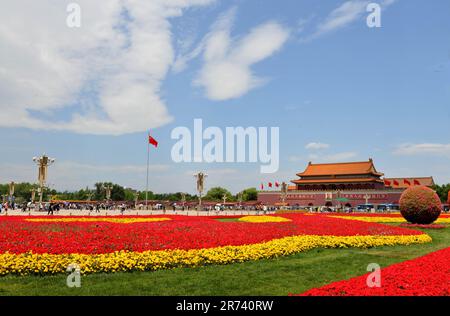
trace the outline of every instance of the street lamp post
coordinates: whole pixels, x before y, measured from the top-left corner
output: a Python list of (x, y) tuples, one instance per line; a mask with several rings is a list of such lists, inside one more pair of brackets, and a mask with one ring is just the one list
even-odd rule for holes
[(40, 157), (33, 157), (33, 161), (38, 165), (38, 174), (39, 190), (38, 188), (39, 196), (39, 204), (42, 204), (43, 194), (45, 185), (47, 178), (48, 166), (54, 163), (56, 159), (48, 157), (45, 154)]
[(284, 207), (284, 205), (286, 200), (287, 192), (287, 184), (284, 182), (282, 182), (281, 189), (281, 200)]
[(244, 192), (242, 191), (238, 193), (238, 196), (239, 208), (242, 208), (243, 196)]
[(135, 209), (139, 208), (137, 207), (139, 198), (140, 191), (139, 193), (139, 191), (135, 191), (134, 196), (135, 202), (134, 200), (135, 204)]
[(103, 187), (105, 191), (106, 202), (107, 201), (108, 203), (111, 198), (111, 194), (112, 186), (110, 185), (104, 185)]
[(15, 205), (14, 200), (15, 184), (13, 181), (11, 183), (10, 181), (9, 188), (9, 202), (12, 208), (14, 208)]
[(37, 189), (33, 188), (31, 190), (31, 203), (34, 203), (35, 198), (36, 190)]
[(371, 196), (367, 194), (366, 193), (364, 197), (365, 199), (365, 203), (366, 205), (369, 204), (369, 200)]
[(204, 172), (199, 172), (199, 173), (194, 175), (197, 179), (197, 190), (199, 194), (199, 201), (198, 210), (201, 210), (202, 204), (202, 195), (204, 188), (204, 179), (209, 175), (202, 173)]
[(90, 202), (91, 201), (93, 196), (94, 196), (94, 192), (91, 190), (90, 190), (88, 186), (87, 186), (85, 190), (86, 192), (86, 200)]
[(183, 209), (184, 211), (186, 199), (186, 195), (185, 193), (181, 193), (181, 200)]

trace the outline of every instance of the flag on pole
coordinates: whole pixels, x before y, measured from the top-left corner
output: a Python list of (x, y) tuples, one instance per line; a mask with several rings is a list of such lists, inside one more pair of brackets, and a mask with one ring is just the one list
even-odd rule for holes
[(272, 187), (272, 183), (270, 181), (268, 184), (269, 187)]
[(261, 183), (261, 190), (264, 190), (264, 185), (265, 184)]
[(404, 184), (406, 184), (410, 186), (411, 184), (411, 182), (409, 180), (405, 179), (403, 180)]
[(158, 145), (158, 143), (148, 132), (148, 136), (147, 155), (147, 167), (146, 182), (145, 201), (145, 207), (147, 211), (148, 209), (148, 193), (149, 175), (149, 168), (150, 150), (150, 145), (153, 145), (156, 149)]
[(153, 145), (155, 148), (158, 146), (158, 142), (150, 135), (148, 135), (148, 138), (149, 144)]
[(385, 185), (390, 186), (391, 186), (391, 181), (385, 179), (384, 181)]
[(414, 185), (421, 185), (419, 181), (416, 179), (414, 179)]
[(279, 187), (279, 183), (277, 182), (275, 182), (275, 186), (278, 187)]
[(399, 186), (399, 182), (396, 180), (393, 181), (394, 185)]

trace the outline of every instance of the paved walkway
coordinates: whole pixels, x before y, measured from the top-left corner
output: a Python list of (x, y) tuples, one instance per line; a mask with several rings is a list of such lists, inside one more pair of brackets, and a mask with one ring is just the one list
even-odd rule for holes
[[(176, 210), (178, 211), (168, 210), (164, 211), (160, 210), (125, 210), (124, 215), (130, 216), (153, 215), (176, 215), (199, 216), (208, 216), (253, 215), (273, 214), (275, 212), (233, 210), (221, 211), (198, 211), (192, 210), (186, 211)], [(84, 210), (65, 210), (65, 209), (54, 213), (54, 215), (61, 216), (108, 216), (121, 215), (120, 210), (107, 210), (109, 211), (101, 210), (99, 212)], [(30, 215), (35, 216), (37, 215), (42, 216), (47, 215), (47, 211), (38, 211), (24, 212), (17, 210), (8, 210), (8, 216), (28, 216)], [(5, 211), (3, 210), (0, 216), (6, 216)]]

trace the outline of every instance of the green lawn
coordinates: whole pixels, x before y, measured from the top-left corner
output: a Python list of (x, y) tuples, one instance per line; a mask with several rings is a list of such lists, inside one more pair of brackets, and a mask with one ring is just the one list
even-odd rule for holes
[(432, 243), (422, 245), (400, 246), (390, 247), (386, 246), (369, 249), (317, 249), (278, 259), (265, 260), (220, 266), (210, 266), (198, 268), (182, 268), (170, 270), (151, 272), (137, 272), (106, 274), (94, 274), (81, 277), (81, 288), (67, 288), (66, 283), (66, 275), (48, 276), (44, 277), (34, 276), (19, 277), (15, 276), (0, 277), (0, 295), (281, 295), (285, 296), (289, 293), (300, 293), (308, 289), (327, 284), (331, 282), (364, 274), (369, 263), (377, 263), (384, 267), (391, 264), (420, 256), (450, 246), (450, 227), (439, 230), (423, 230), (434, 238)]

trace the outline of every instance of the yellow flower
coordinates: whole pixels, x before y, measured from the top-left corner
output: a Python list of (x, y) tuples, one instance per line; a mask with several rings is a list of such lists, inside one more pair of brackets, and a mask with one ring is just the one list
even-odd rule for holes
[[(398, 217), (376, 216), (342, 216), (328, 215), (331, 217), (350, 220), (357, 220), (367, 222), (388, 223), (406, 223), (407, 221), (402, 217)], [(434, 223), (442, 224), (445, 223), (450, 223), (450, 217), (439, 217)]]
[(239, 221), (255, 223), (259, 223), (278, 222), (288, 222), (292, 220), (283, 217), (275, 216), (245, 216), (240, 218), (239, 217)]
[(28, 218), (24, 221), (35, 222), (102, 222), (121, 223), (125, 224), (134, 223), (155, 222), (164, 221), (168, 221), (172, 219), (168, 218), (159, 217), (153, 218), (147, 218), (143, 217), (127, 218), (114, 217), (106, 218), (84, 217), (70, 217), (66, 218)]
[(364, 248), (387, 245), (405, 245), (432, 242), (431, 237), (425, 234), (419, 235), (381, 236), (327, 236), (307, 235), (286, 237), (256, 244), (236, 246), (228, 246), (204, 249), (147, 251), (141, 252), (117, 251), (112, 253), (98, 254), (36, 254), (31, 252), (19, 254), (6, 253), (0, 254), (0, 275), (15, 274), (22, 275), (35, 274), (46, 275), (44, 274), (65, 273), (69, 265), (75, 263), (79, 265), (82, 273), (129, 271), (135, 270), (142, 271), (152, 271), (162, 269), (169, 269), (177, 267), (195, 267), (210, 264), (226, 264), (254, 260), (280, 257), (320, 247), (327, 248), (342, 248), (355, 247)]

